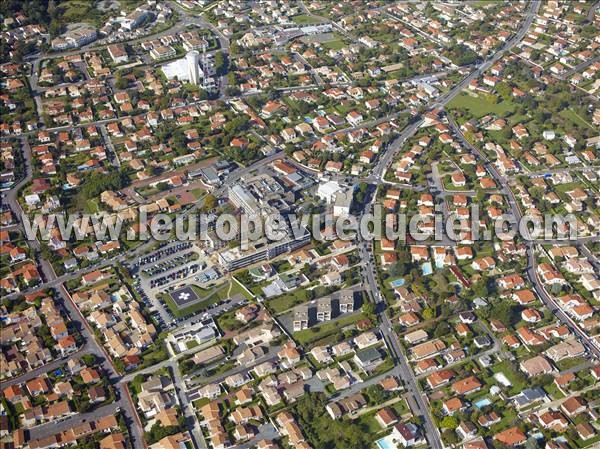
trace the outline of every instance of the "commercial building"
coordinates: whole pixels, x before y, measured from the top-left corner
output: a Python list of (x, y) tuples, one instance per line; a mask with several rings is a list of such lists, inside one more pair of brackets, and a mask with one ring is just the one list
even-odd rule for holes
[(268, 242), (265, 237), (254, 243), (251, 248), (244, 251), (237, 247), (219, 253), (219, 262), (226, 271), (232, 271), (257, 262), (274, 258), (281, 254), (291, 252), (305, 245), (309, 244), (311, 240), (309, 232), (305, 230), (302, 236), (298, 237), (287, 237), (280, 241), (274, 242)]
[(245, 214), (252, 215), (258, 213), (260, 209), (259, 205), (255, 197), (249, 192), (240, 184), (236, 184), (229, 187), (228, 192), (228, 196), (231, 202), (238, 208), (243, 210)]

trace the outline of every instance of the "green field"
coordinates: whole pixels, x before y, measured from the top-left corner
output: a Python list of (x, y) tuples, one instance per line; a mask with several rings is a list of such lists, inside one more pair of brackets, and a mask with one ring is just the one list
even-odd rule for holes
[(563, 109), (559, 114), (564, 118), (570, 121), (577, 126), (582, 127), (586, 127), (595, 130), (591, 125), (580, 116), (572, 109)]
[(197, 200), (199, 199), (206, 194), (206, 190), (201, 188), (195, 188), (191, 190), (191, 192)]
[(353, 313), (353, 314), (328, 322), (322, 324), (293, 334), (293, 338), (300, 344), (305, 346), (336, 333), (346, 327), (356, 323), (358, 321), (365, 318), (362, 313)]
[(308, 15), (298, 15), (292, 17), (292, 21), (295, 23), (299, 25), (304, 25), (309, 24), (320, 23), (323, 21), (319, 19), (312, 17)]
[(279, 314), (295, 306), (303, 303), (308, 301), (307, 291), (304, 289), (297, 289), (295, 291), (281, 295), (273, 299), (267, 301), (268, 308), (272, 310), (275, 314)]
[(480, 118), (488, 114), (494, 114), (500, 116), (505, 116), (510, 113), (514, 113), (515, 107), (513, 103), (505, 101), (500, 101), (497, 103), (492, 103), (482, 95), (474, 97), (463, 92), (454, 98), (448, 105), (448, 109), (454, 109), (467, 110), (472, 115), (477, 118)]
[(346, 42), (340, 39), (333, 39), (335, 40), (326, 41), (321, 43), (322, 46), (327, 49), (334, 50), (338, 50), (346, 46), (347, 44)]

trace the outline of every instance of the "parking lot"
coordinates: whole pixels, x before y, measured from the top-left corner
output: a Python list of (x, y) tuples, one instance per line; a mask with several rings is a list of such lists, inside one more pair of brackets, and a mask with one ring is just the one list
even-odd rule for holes
[[(169, 242), (160, 245), (152, 252), (137, 259), (130, 267), (132, 273), (135, 279), (134, 287), (143, 300), (149, 305), (154, 319), (164, 328), (169, 328), (178, 323), (190, 321), (210, 312), (211, 316), (231, 308), (232, 297), (212, 304), (190, 316), (179, 318), (175, 316), (160, 294), (167, 293), (179, 309), (191, 306), (199, 300), (203, 300), (189, 284), (196, 284), (202, 287), (204, 283), (212, 283), (222, 277), (221, 273), (213, 266), (206, 267), (208, 260), (203, 249), (189, 242)], [(236, 298), (234, 303), (244, 300), (244, 297)]]
[(189, 249), (193, 246), (191, 242), (185, 242), (172, 245), (166, 247), (153, 252), (145, 256), (139, 258), (138, 265), (141, 267), (145, 265), (152, 264), (173, 255), (177, 254), (183, 250)]
[(198, 263), (192, 262), (185, 265), (175, 270), (176, 266), (172, 268), (169, 268), (167, 274), (151, 280), (149, 282), (150, 289), (154, 289), (160, 287), (166, 286), (177, 280), (186, 278), (192, 275), (198, 271), (201, 267)]

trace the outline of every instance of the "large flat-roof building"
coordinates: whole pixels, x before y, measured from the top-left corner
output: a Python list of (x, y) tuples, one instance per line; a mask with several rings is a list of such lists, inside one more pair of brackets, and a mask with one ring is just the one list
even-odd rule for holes
[(243, 210), (246, 214), (251, 215), (258, 213), (260, 209), (259, 205), (256, 198), (247, 190), (243, 186), (239, 184), (235, 184), (230, 186), (228, 190), (228, 196), (231, 202), (238, 208)]
[(219, 253), (219, 262), (226, 271), (232, 271), (257, 262), (274, 258), (284, 253), (290, 252), (310, 243), (310, 233), (305, 229), (303, 235), (299, 237), (290, 237), (289, 235), (280, 241), (270, 242), (264, 237), (257, 241), (251, 243), (251, 247), (245, 251), (238, 247), (227, 250)]

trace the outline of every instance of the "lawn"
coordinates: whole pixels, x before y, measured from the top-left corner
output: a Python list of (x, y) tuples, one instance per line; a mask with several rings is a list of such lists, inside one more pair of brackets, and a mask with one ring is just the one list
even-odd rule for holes
[(341, 330), (346, 327), (351, 325), (364, 318), (363, 313), (353, 313), (353, 314), (328, 322), (322, 324), (293, 334), (293, 338), (299, 343), (304, 346), (308, 345), (333, 334)]
[(463, 92), (454, 98), (448, 105), (448, 109), (456, 109), (467, 110), (472, 115), (477, 118), (480, 118), (488, 114), (495, 114), (499, 116), (505, 116), (509, 113), (514, 112), (514, 104), (506, 101), (501, 101), (495, 104), (489, 101), (485, 97), (481, 95), (474, 97)]
[(356, 423), (357, 422), (364, 426), (364, 428), (368, 429), (369, 434), (376, 435), (384, 431), (383, 430), (375, 418), (376, 411), (368, 413), (362, 415), (356, 419)]
[(375, 377), (384, 373), (390, 370), (394, 367), (394, 362), (392, 358), (388, 355), (387, 355), (383, 363), (376, 368), (371, 374), (370, 372), (370, 377)]
[(347, 46), (346, 42), (340, 39), (334, 39), (334, 40), (322, 42), (321, 45), (325, 48), (329, 50), (338, 50)]
[(574, 357), (572, 358), (568, 358), (560, 361), (556, 363), (557, 366), (561, 371), (576, 367), (576, 366), (583, 365), (588, 361), (583, 357)]
[(201, 188), (195, 188), (191, 190), (191, 192), (197, 200), (201, 198), (206, 192), (206, 190)]
[(94, 198), (95, 199), (90, 199), (86, 201), (86, 205), (84, 209), (84, 212), (90, 214), (94, 214), (100, 212), (100, 208), (98, 202), (98, 200)]
[[(94, 6), (94, 2), (78, 0), (69, 0), (71, 1), (61, 3), (58, 9), (62, 20), (61, 21), (65, 23), (70, 23), (85, 22), (94, 25), (99, 26), (104, 23), (110, 14), (110, 11), (104, 11)], [(131, 0), (128, 2), (130, 7), (134, 7), (142, 3), (141, 1), (135, 0)]]
[(595, 129), (586, 121), (573, 110), (571, 109), (563, 109), (559, 114), (564, 118), (570, 121), (576, 125), (580, 127), (587, 127), (593, 130)]
[(298, 289), (292, 292), (284, 294), (267, 301), (268, 308), (272, 310), (276, 314), (280, 314), (290, 308), (308, 301), (309, 300), (306, 289)]
[(310, 15), (298, 15), (291, 18), (293, 22), (299, 25), (304, 25), (308, 24), (321, 23), (322, 21), (321, 19), (309, 16)]
[[(508, 388), (510, 395), (516, 394), (520, 392), (527, 387), (526, 381), (522, 375), (518, 371), (514, 371), (511, 365), (506, 361), (504, 361), (499, 363), (492, 366), (491, 369), (494, 374), (502, 372), (507, 378), (511, 382), (512, 386)], [(490, 375), (489, 380), (492, 383), (497, 383)]]
[(543, 388), (547, 394), (551, 396), (554, 399), (561, 399), (565, 397), (563, 393), (560, 391), (554, 382), (544, 386)]
[(394, 411), (398, 417), (400, 417), (408, 413), (410, 413), (410, 410), (407, 404), (405, 399), (401, 399), (392, 405), (391, 407)]

